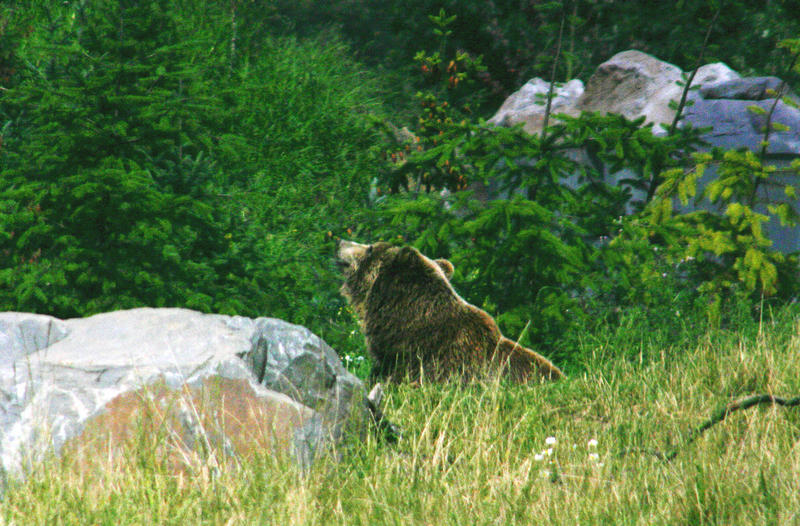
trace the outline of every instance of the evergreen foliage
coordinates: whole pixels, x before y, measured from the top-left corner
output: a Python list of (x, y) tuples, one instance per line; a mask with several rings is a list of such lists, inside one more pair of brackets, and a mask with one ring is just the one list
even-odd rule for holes
[[(112, 309), (139, 306), (181, 306), (206, 311), (278, 317), (306, 325), (338, 344), (332, 319), (342, 319), (341, 338), (350, 338), (350, 319), (343, 315), (330, 256), (333, 233), (346, 229), (367, 196), (372, 130), (368, 114), (378, 113), (372, 78), (347, 57), (347, 49), (333, 40), (299, 41), (289, 37), (266, 37), (258, 31), (272, 17), (247, 3), (104, 2), (87, 0), (36, 8), (36, 16), (52, 24), (33, 26), (11, 58), (22, 65), (0, 95), (3, 144), (0, 171), (0, 309), (41, 312), (59, 316), (81, 316)], [(18, 35), (24, 25), (20, 13), (33, 4), (22, 2), (7, 11)]]
[(4, 149), (2, 173), (3, 221), (5, 251), (11, 256), (2, 272), (4, 308), (47, 312), (66, 317), (143, 304), (157, 306), (182, 304), (203, 310), (230, 310), (219, 297), (230, 267), (236, 266), (222, 237), (223, 222), (208, 199), (213, 167), (196, 146), (203, 131), (194, 115), (202, 112), (205, 102), (190, 81), (197, 74), (189, 66), (186, 46), (179, 45), (175, 26), (165, 11), (168, 3), (154, 1), (115, 6), (106, 3), (84, 4), (77, 10), (55, 8), (51, 14), (59, 17), (63, 32), (33, 45), (28, 76), (4, 96), (4, 110), (13, 142)]

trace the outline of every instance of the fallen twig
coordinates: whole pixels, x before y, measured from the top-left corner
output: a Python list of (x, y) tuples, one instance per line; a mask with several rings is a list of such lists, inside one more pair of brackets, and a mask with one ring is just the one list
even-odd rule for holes
[(731, 403), (718, 410), (705, 422), (690, 433), (689, 437), (681, 447), (677, 448), (665, 456), (664, 460), (669, 461), (673, 459), (678, 454), (679, 450), (693, 443), (700, 435), (713, 426), (722, 421), (729, 415), (738, 410), (743, 410), (758, 405), (766, 404), (787, 407), (792, 407), (800, 405), (800, 396), (789, 399), (778, 397), (768, 394), (760, 394), (747, 397)]
[(688, 438), (679, 446), (669, 453), (664, 453), (658, 450), (652, 450), (640, 448), (628, 449), (621, 452), (620, 457), (632, 453), (645, 453), (655, 456), (661, 460), (668, 462), (674, 459), (680, 451), (691, 444), (707, 430), (725, 419), (729, 415), (735, 411), (747, 409), (754, 406), (767, 404), (785, 407), (793, 407), (800, 406), (800, 396), (788, 399), (768, 394), (760, 394), (747, 397), (728, 404), (713, 413), (711, 417), (701, 425), (690, 432)]

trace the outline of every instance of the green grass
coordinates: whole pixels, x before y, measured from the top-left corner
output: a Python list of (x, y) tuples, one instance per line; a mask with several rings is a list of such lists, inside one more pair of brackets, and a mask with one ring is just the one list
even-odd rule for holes
[[(52, 460), (32, 472), (25, 482), (12, 482), (1, 505), (0, 522), (7, 524), (430, 524), (800, 524), (800, 409), (760, 407), (734, 413), (687, 446), (681, 446), (691, 431), (725, 403), (758, 392), (792, 397), (800, 393), (800, 335), (794, 319), (766, 324), (755, 338), (718, 330), (690, 348), (647, 349), (655, 359), (641, 363), (606, 358), (619, 350), (600, 347), (582, 350), (591, 358), (586, 370), (563, 382), (547, 385), (515, 386), (493, 383), (398, 386), (387, 389), (387, 413), (406, 433), (396, 447), (369, 438), (338, 462), (320, 462), (306, 475), (283, 460), (266, 457), (238, 467), (224, 467), (216, 477), (203, 459), (188, 461), (186, 474), (175, 476), (148, 450), (158, 445), (145, 442), (125, 456), (98, 460), (93, 470), (77, 470), (72, 459)], [(673, 462), (665, 462), (642, 450), (668, 451), (680, 450)], [(547, 437), (555, 437), (556, 445), (547, 445)]]

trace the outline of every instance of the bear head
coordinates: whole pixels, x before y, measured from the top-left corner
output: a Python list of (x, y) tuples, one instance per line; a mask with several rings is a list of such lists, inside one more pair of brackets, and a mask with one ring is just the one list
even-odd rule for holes
[(388, 243), (382, 242), (371, 244), (362, 244), (346, 240), (340, 240), (337, 255), (337, 261), (344, 275), (345, 280), (341, 288), (341, 293), (351, 304), (359, 316), (363, 319), (364, 305), (371, 290), (381, 272), (398, 265), (401, 261), (414, 261), (414, 266), (403, 265), (403, 269), (421, 268), (426, 272), (432, 272), (449, 285), (449, 280), (454, 270), (452, 263), (445, 259), (431, 260), (412, 247), (406, 246), (394, 246)]

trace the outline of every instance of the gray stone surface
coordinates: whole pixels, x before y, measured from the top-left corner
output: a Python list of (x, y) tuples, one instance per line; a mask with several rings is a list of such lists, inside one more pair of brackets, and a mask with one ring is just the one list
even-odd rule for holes
[(607, 112), (620, 114), (632, 120), (645, 115), (647, 123), (669, 124), (674, 116), (674, 112), (668, 108), (668, 101), (680, 97), (680, 88), (677, 83), (681, 80), (682, 72), (678, 67), (636, 50), (630, 50), (617, 54), (599, 66), (587, 83), (586, 89), (577, 104), (578, 110)]
[[(493, 125), (508, 126), (522, 122), (524, 123), (524, 129), (530, 133), (540, 132), (542, 128), (546, 102), (546, 97), (549, 91), (550, 83), (538, 78), (533, 78), (507, 99), (498, 111), (488, 122)], [(578, 79), (574, 79), (564, 84), (556, 85), (551, 106), (551, 114), (564, 113), (577, 115), (574, 109), (577, 101), (584, 91), (584, 84)]]
[[(701, 137), (713, 148), (734, 149), (745, 148), (755, 152), (761, 152), (767, 115), (774, 103), (774, 99), (757, 100), (710, 99), (696, 98), (694, 105), (685, 108), (683, 123), (711, 129)], [(764, 226), (767, 235), (773, 243), (773, 247), (785, 253), (800, 251), (800, 228), (781, 225), (779, 220), (769, 212), (767, 204), (787, 202), (783, 189), (787, 185), (797, 186), (800, 181), (790, 173), (772, 175), (759, 188), (754, 210), (771, 218)], [(779, 123), (789, 127), (789, 131), (771, 131), (765, 157), (767, 163), (780, 169), (789, 167), (791, 161), (800, 155), (800, 110), (779, 100), (771, 119), (773, 123)], [(698, 185), (701, 189), (718, 175), (714, 166), (708, 168)], [(764, 113), (752, 111), (752, 107), (759, 107)]]
[(211, 423), (203, 423), (196, 409), (179, 414), (187, 444), (203, 442), (196, 429), (212, 429), (220, 444), (247, 444), (243, 436), (224, 436), (260, 424), (253, 421), (237, 430), (213, 421), (221, 407), (246, 419), (259, 414), (271, 415), (268, 432), (286, 436), (271, 436), (271, 443), (287, 443), (291, 454), (302, 463), (310, 462), (321, 447), (333, 447), (348, 433), (363, 434), (368, 417), (363, 383), (345, 370), (333, 349), (307, 329), (278, 320), (265, 318), (254, 319), (205, 314), (183, 309), (142, 309), (105, 313), (83, 319), (62, 320), (34, 314), (0, 313), (0, 463), (5, 471), (17, 473), (51, 451), (59, 452), (67, 442), (81, 442), (81, 432), (97, 417), (112, 419), (102, 426), (129, 425), (113, 421), (120, 400), (138, 400), (136, 393), (159, 386), (176, 393), (185, 406), (182, 392), (204, 393), (210, 408), (206, 413)]
[(729, 99), (758, 101), (766, 99), (773, 99), (780, 88), (782, 83), (781, 79), (774, 77), (749, 77), (717, 82), (705, 85), (699, 89), (702, 98), (707, 99)]
[[(761, 142), (764, 137), (764, 130), (767, 115), (775, 100), (752, 101), (748, 100), (714, 99), (710, 100), (696, 99), (694, 104), (684, 110), (684, 124), (690, 124), (695, 127), (712, 127), (710, 131), (703, 135), (703, 139), (710, 143), (711, 147), (719, 147), (727, 149), (746, 148), (756, 152), (761, 150)], [(800, 154), (800, 110), (779, 101), (772, 116), (772, 122), (789, 126), (789, 131), (771, 131), (767, 153), (794, 155)], [(750, 107), (760, 107), (766, 114), (760, 114), (751, 110)]]
[(740, 75), (725, 64), (721, 62), (717, 62), (704, 65), (698, 68), (692, 83), (692, 87), (698, 87), (702, 91), (702, 87), (708, 84), (712, 84), (735, 80), (740, 78)]
[(30, 354), (55, 343), (67, 334), (66, 329), (61, 321), (48, 316), (23, 313), (5, 313), (0, 320), (0, 368), (10, 365), (19, 358)]

